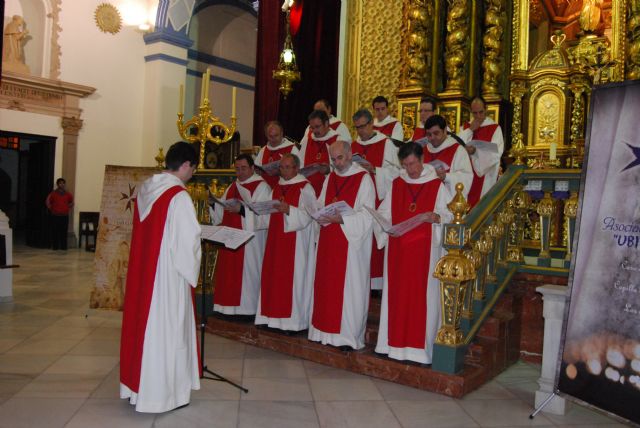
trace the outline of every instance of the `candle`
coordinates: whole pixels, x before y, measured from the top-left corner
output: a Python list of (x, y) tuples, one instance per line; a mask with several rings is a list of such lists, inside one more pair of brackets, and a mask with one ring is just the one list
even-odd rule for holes
[(550, 150), (549, 159), (552, 160), (556, 160), (557, 148), (557, 144), (556, 142), (552, 142), (551, 144), (550, 142)]
[(204, 102), (205, 84), (204, 73), (203, 76), (201, 84), (201, 90), (200, 103), (201, 107), (204, 103)]
[(182, 83), (180, 86), (179, 97), (178, 115), (179, 114), (183, 114), (184, 98), (184, 86)]
[(205, 79), (205, 98), (208, 99), (209, 97), (209, 93), (210, 75), (210, 71), (207, 67)]
[(232, 87), (232, 110), (231, 117), (234, 118), (236, 117), (236, 103), (237, 89), (234, 85), (234, 87)]

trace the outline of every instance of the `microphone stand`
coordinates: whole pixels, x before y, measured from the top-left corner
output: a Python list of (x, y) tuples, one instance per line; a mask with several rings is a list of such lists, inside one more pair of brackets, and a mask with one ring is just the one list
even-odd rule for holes
[[(201, 238), (201, 246), (203, 255), (203, 259), (201, 263), (201, 270), (200, 275), (202, 283), (201, 284), (201, 315), (200, 330), (200, 355), (202, 371), (201, 378), (210, 380), (226, 382), (246, 393), (248, 393), (249, 390), (220, 375), (208, 369), (205, 363), (205, 329), (207, 322), (207, 317), (205, 305), (205, 285), (207, 269), (207, 257), (205, 249), (206, 243), (205, 239)], [(216, 254), (214, 264), (214, 271), (217, 264), (217, 252)], [(220, 245), (218, 244), (214, 244), (212, 240), (212, 245)], [(206, 375), (208, 374), (212, 377)]]

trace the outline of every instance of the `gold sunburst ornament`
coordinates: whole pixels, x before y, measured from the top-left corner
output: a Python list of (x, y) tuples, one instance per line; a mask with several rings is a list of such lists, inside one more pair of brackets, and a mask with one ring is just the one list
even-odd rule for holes
[(102, 32), (114, 34), (119, 32), (122, 26), (122, 19), (118, 10), (115, 6), (107, 3), (102, 3), (95, 9), (95, 20), (98, 27)]

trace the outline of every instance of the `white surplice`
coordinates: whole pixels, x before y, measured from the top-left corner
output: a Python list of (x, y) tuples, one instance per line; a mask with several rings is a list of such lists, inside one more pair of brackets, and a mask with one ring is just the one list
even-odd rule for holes
[[(327, 333), (317, 329), (310, 322), (308, 339), (335, 346), (350, 346), (355, 349), (364, 348), (364, 337), (368, 312), (370, 285), (370, 260), (372, 244), (372, 217), (364, 207), (374, 208), (375, 202), (375, 191), (371, 177), (367, 173), (363, 176), (353, 207), (355, 214), (342, 216), (344, 222), (340, 226), (348, 244), (341, 326), (339, 334)], [(366, 171), (354, 162), (345, 173), (332, 172), (342, 177), (349, 176)], [(320, 205), (324, 205), (329, 177), (325, 179), (319, 201)], [(320, 226), (315, 222), (316, 238), (316, 253)], [(312, 300), (310, 319), (313, 319), (313, 302)], [(318, 268), (318, 260), (315, 267)]]
[[(253, 231), (255, 235), (244, 247), (244, 256), (242, 276), (242, 283), (241, 300), (239, 306), (225, 306), (216, 304), (214, 294), (214, 311), (229, 315), (255, 315), (260, 285), (260, 276), (266, 238), (265, 223), (254, 213), (250, 209), (245, 208), (245, 214), (242, 218), (242, 230)], [(254, 174), (243, 182), (236, 181), (236, 185), (240, 186), (257, 181), (262, 181), (256, 188), (251, 197), (251, 202), (268, 201), (272, 190), (267, 183), (258, 174)], [(214, 210), (210, 209), (212, 223), (216, 225), (222, 223), (224, 209), (217, 203)], [(228, 189), (221, 199), (226, 201)]]
[[(472, 155), (470, 155), (472, 166), (476, 174), (481, 177), (485, 176), (482, 189), (481, 196), (485, 195), (488, 191), (497, 181), (500, 167), (500, 162), (504, 149), (504, 140), (502, 131), (500, 126), (497, 126), (491, 138), (491, 143), (496, 144), (498, 148), (497, 154), (488, 151), (478, 150)], [(460, 130), (459, 136), (466, 143), (473, 140), (473, 131), (469, 128)], [(481, 127), (497, 123), (488, 117), (482, 122)]]
[(392, 132), (388, 136), (396, 140), (400, 141), (404, 141), (404, 134), (403, 130), (402, 125), (396, 118), (389, 115), (382, 120), (383, 121), (379, 121), (375, 117), (373, 123), (374, 127), (382, 127), (390, 123), (395, 121)]
[[(341, 120), (332, 115), (329, 118), (329, 123), (333, 130), (339, 135), (338, 140), (344, 141), (350, 143), (352, 142), (352, 138), (348, 128)], [(301, 146), (307, 140), (309, 136), (311, 131), (308, 125), (304, 132), (303, 137), (300, 142)]]
[[(138, 394), (120, 383), (120, 397), (129, 399), (139, 412), (160, 413), (189, 403), (191, 389), (200, 390), (198, 354), (194, 312), (191, 287), (197, 286), (200, 267), (200, 228), (190, 196), (184, 190), (173, 197), (168, 207), (157, 264), (153, 291), (144, 339)], [(171, 187), (184, 185), (180, 179), (171, 174), (161, 173), (153, 176), (143, 183), (138, 193), (136, 201), (141, 222), (148, 216), (156, 200)], [(146, 257), (143, 253), (134, 257)]]
[[(314, 249), (312, 220), (305, 209), (302, 200), (302, 192), (306, 192), (310, 197), (315, 198), (315, 192), (309, 182), (303, 187), (298, 203), (298, 207), (289, 206), (289, 214), (284, 216), (284, 233), (296, 233), (295, 256), (295, 262), (293, 266), (293, 291), (291, 316), (287, 318), (271, 318), (262, 315), (261, 310), (260, 297), (258, 301), (258, 306), (255, 324), (265, 324), (269, 327), (285, 330), (300, 331), (308, 328), (313, 288)], [(301, 174), (287, 181), (280, 177), (279, 185), (290, 185), (306, 181)], [(267, 229), (268, 229), (270, 216), (264, 216)]]
[[(450, 168), (446, 173), (445, 181), (444, 182), (451, 194), (455, 196), (455, 187), (457, 183), (462, 183), (464, 187), (463, 193), (466, 198), (473, 182), (473, 173), (470, 159), (466, 149), (462, 146), (451, 136), (447, 136), (445, 140), (440, 146), (436, 148), (430, 143), (425, 146), (426, 150), (432, 153), (437, 153), (455, 145), (457, 146)], [(424, 161), (428, 162), (426, 155)]]
[[(430, 364), (432, 360), (432, 352), (437, 332), (441, 323), (440, 296), (440, 281), (433, 277), (435, 266), (440, 258), (446, 253), (442, 246), (442, 225), (450, 222), (453, 217), (446, 204), (453, 198), (446, 186), (440, 186), (433, 211), (440, 216), (440, 224), (432, 223), (432, 233), (427, 290), (427, 322), (424, 348), (400, 348), (389, 346), (388, 341), (388, 295), (389, 291), (388, 274), (388, 242), (389, 236), (382, 229), (378, 223), (374, 221), (374, 232), (380, 249), (385, 247), (384, 280), (378, 336), (375, 352), (385, 354), (394, 359), (403, 360), (409, 360), (421, 363)], [(426, 164), (421, 176), (412, 180), (404, 170), (399, 178), (410, 184), (421, 184), (438, 178), (434, 169)], [(377, 212), (391, 223), (393, 194), (389, 192)], [(425, 263), (425, 260), (416, 260), (416, 263)]]
[[(278, 151), (288, 147), (293, 146), (290, 153), (299, 157), (299, 151), (295, 144), (289, 140), (284, 137), (281, 142), (278, 146), (274, 147), (266, 145), (261, 148), (256, 156), (254, 161), (257, 166), (263, 166), (263, 160), (265, 149), (268, 148), (273, 151)], [(278, 158), (274, 160), (279, 160)]]

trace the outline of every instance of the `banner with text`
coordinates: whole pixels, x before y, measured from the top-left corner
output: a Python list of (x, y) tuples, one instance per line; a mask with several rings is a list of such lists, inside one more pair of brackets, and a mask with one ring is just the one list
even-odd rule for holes
[(131, 167), (107, 165), (105, 171), (94, 265), (95, 281), (90, 297), (90, 308), (121, 310), (124, 296), (128, 263), (135, 197), (140, 186), (146, 179), (159, 172), (158, 168), (148, 167)]
[(581, 191), (582, 204), (578, 213), (577, 247), (569, 283), (571, 288), (559, 369), (556, 381), (559, 390), (582, 401), (640, 424), (640, 302), (640, 133), (637, 128), (640, 115), (640, 84), (636, 82), (596, 88), (592, 93), (591, 106), (591, 117), (587, 138), (587, 149)]

